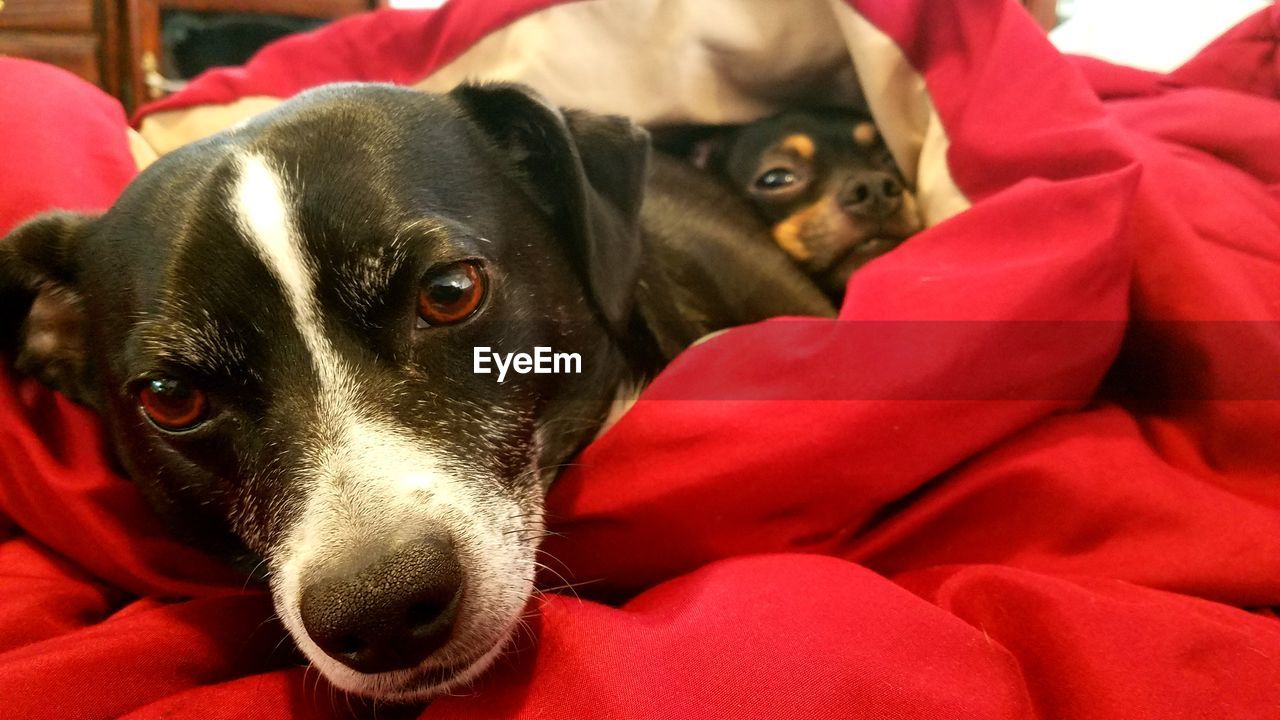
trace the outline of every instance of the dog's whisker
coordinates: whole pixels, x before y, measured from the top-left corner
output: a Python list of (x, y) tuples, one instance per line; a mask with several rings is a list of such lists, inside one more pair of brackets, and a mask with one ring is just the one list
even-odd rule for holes
[(563, 584), (562, 588), (570, 590), (577, 600), (581, 601), (581, 598), (576, 589), (577, 584), (570, 581), (566, 578), (558, 571), (546, 564), (539, 561), (535, 560), (534, 565), (551, 573), (561, 580)]
[(557, 594), (563, 590), (569, 590), (580, 602), (582, 599), (578, 591), (578, 589), (601, 583), (604, 579), (594, 579), (541, 588), (540, 592), (544, 595)]
[(352, 703), (352, 697), (350, 693), (345, 691), (340, 691), (345, 700), (349, 717), (355, 717), (356, 713), (355, 709)]
[(241, 589), (242, 592), (247, 590), (255, 575), (260, 568), (264, 566), (267, 562), (266, 558), (263, 558), (250, 570)]

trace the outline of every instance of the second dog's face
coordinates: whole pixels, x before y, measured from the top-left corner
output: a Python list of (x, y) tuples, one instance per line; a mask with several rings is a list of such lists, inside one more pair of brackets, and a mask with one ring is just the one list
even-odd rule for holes
[[(0, 250), (0, 290), (27, 300), (16, 349), (20, 365), (95, 406), (104, 418), (123, 462), (150, 501), (187, 537), (226, 551), (244, 546), (263, 559), (278, 613), (305, 655), (338, 687), (382, 698), (426, 697), (475, 676), (500, 651), (531, 595), (547, 465), (562, 461), (611, 399), (600, 392), (623, 373), (611, 326), (624, 320), (640, 252), (633, 219), (640, 203), (646, 143), (629, 125), (599, 117), (564, 117), (515, 88), (464, 88), (442, 97), (383, 87), (347, 87), (312, 93), (255, 122), (161, 158), (101, 217), (55, 214), (17, 229)], [(502, 353), (545, 347), (583, 357), (583, 375), (509, 374), (503, 384), (472, 371), (474, 347)]]
[(739, 191), (751, 200), (771, 224), (773, 236), (778, 245), (831, 292), (840, 293), (854, 270), (890, 250), (923, 227), (914, 196), (870, 117), (854, 112), (824, 111), (820, 112), (790, 112), (745, 126), (732, 138), (724, 158), (726, 175)]

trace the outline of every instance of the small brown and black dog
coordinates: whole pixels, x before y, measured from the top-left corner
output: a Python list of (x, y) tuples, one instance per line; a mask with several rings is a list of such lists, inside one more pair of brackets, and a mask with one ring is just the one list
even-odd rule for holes
[(757, 208), (770, 225), (775, 241), (831, 295), (841, 296), (853, 271), (897, 246), (924, 226), (912, 191), (868, 113), (849, 110), (788, 111), (734, 130), (705, 161), (709, 170), (720, 173)]

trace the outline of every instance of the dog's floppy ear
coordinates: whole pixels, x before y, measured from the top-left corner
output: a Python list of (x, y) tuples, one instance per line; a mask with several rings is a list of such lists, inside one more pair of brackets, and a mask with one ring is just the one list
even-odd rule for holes
[(571, 110), (561, 111), (526, 87), (509, 84), (460, 85), (450, 94), (521, 171), (527, 192), (552, 221), (555, 229), (571, 242), (570, 251), (599, 309), (611, 328), (622, 332), (632, 309), (635, 287), (644, 254), (639, 218), (648, 163), (649, 141), (645, 131), (624, 118)]
[(723, 125), (673, 125), (650, 129), (654, 148), (667, 154), (681, 158), (701, 169), (717, 173), (722, 172), (730, 138), (737, 130), (739, 126)]
[(89, 402), (88, 365), (85, 345), (83, 304), (78, 289), (77, 247), (94, 217), (80, 213), (53, 212), (38, 217), (19, 226), (0, 242), (0, 350), (11, 354), (18, 371), (38, 377), (41, 381), (81, 402)]
[(717, 174), (724, 174), (730, 140), (729, 131), (709, 136), (695, 143), (690, 150), (687, 156), (690, 162), (699, 168)]

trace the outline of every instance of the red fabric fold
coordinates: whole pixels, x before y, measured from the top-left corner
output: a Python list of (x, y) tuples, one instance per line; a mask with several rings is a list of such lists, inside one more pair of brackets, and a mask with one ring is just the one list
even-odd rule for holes
[(0, 233), (6, 233), (29, 216), (52, 207), (68, 210), (100, 211), (108, 208), (136, 172), (126, 141), (123, 110), (112, 98), (91, 89), (71, 73), (41, 63), (0, 56), (0, 98), (5, 108), (0, 114), (0, 176), (4, 183), (0, 214)]

